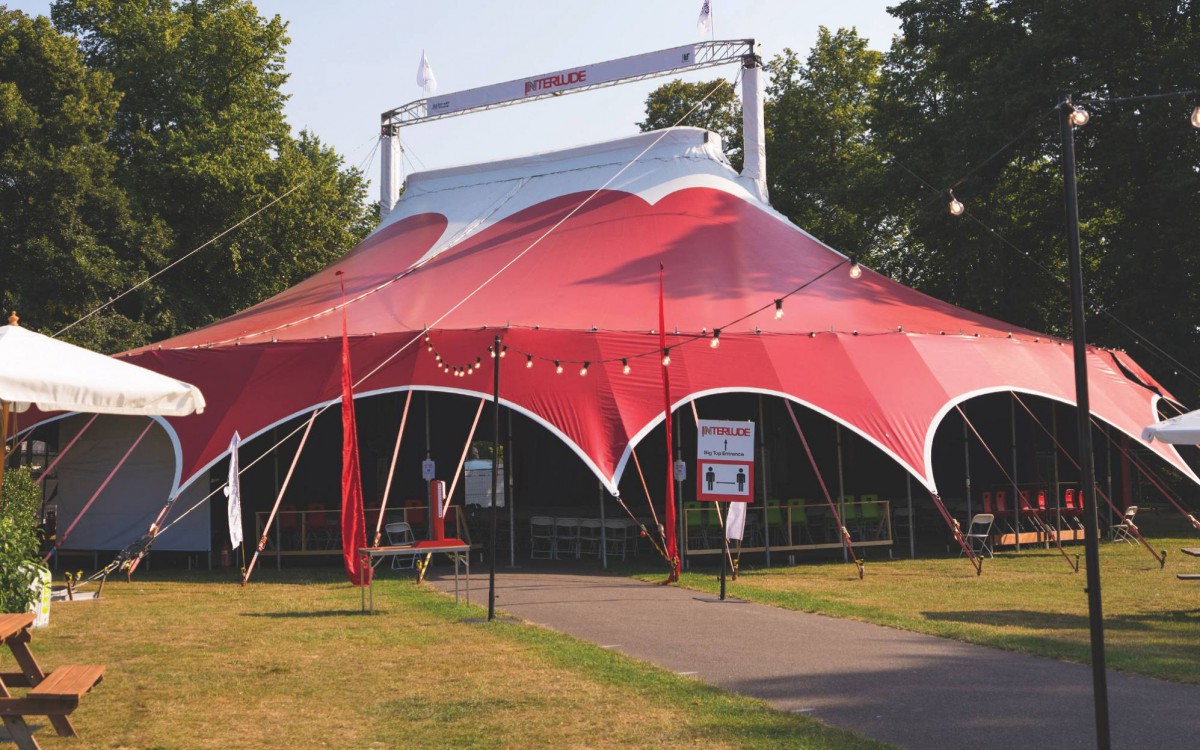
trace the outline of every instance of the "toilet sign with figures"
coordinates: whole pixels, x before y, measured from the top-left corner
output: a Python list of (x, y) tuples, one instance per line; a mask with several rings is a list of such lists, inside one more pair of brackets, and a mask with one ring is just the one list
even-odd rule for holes
[(696, 477), (698, 501), (748, 502), (753, 500), (754, 473), (754, 422), (698, 420), (697, 468)]

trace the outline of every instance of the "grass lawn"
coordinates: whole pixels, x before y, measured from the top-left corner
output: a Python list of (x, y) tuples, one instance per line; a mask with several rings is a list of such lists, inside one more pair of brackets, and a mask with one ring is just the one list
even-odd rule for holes
[[(1083, 544), (1067, 545), (1070, 556), (1080, 555), (1080, 572), (1076, 575), (1056, 548), (997, 553), (995, 559), (985, 561), (981, 578), (965, 558), (901, 560), (876, 559), (882, 553), (873, 549), (861, 582), (853, 564), (840, 562), (803, 563), (794, 567), (751, 569), (747, 560), (736, 582), (727, 583), (727, 595), (792, 609), (848, 618), (1051, 658), (1090, 663), (1090, 647)], [(1101, 541), (1100, 560), (1107, 664), (1110, 668), (1185, 683), (1200, 684), (1200, 581), (1178, 581), (1176, 572), (1200, 572), (1200, 560), (1180, 554), (1179, 548), (1200, 546), (1200, 539), (1192, 537), (1148, 537), (1154, 548), (1168, 550), (1165, 570), (1140, 546)], [(719, 589), (712, 567), (683, 574), (682, 585), (713, 593)], [(637, 576), (646, 580), (661, 580), (662, 572)]]
[[(887, 747), (804, 717), (775, 711), (763, 702), (737, 696), (576, 639), (522, 623), (464, 623), (485, 613), (405, 579), (381, 578), (376, 587), (376, 616), (359, 615), (359, 594), (334, 570), (263, 572), (260, 580), (243, 589), (223, 575), (139, 573), (133, 583), (110, 582), (102, 600), (54, 604), (49, 628), (36, 631), (31, 647), (45, 669), (68, 663), (107, 665), (106, 680), (85, 698), (73, 719), (83, 739), (59, 739), (43, 718), (36, 735), (45, 748), (639, 748), (880, 748)], [(5, 649), (0, 671), (16, 668)]]

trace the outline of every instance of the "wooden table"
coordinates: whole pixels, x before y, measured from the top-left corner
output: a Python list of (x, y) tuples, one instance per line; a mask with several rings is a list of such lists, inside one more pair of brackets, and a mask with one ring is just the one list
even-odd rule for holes
[[(0, 714), (10, 735), (20, 750), (38, 750), (39, 746), (25, 720), (25, 716), (47, 716), (50, 722), (60, 736), (77, 736), (68, 716), (78, 705), (80, 697), (102, 679), (104, 666), (64, 666), (47, 675), (39, 666), (29, 647), (31, 627), (36, 616), (32, 614), (0, 614), (0, 638), (12, 653), (22, 672), (0, 673)], [(26, 697), (14, 697), (9, 688), (32, 687)]]
[[(1181, 573), (1176, 575), (1179, 580), (1200, 580), (1200, 574), (1187, 574)], [(1181, 548), (1182, 553), (1195, 557), (1200, 557), (1200, 548)]]
[[(423, 540), (413, 544), (363, 548), (358, 549), (358, 553), (372, 568), (371, 580), (368, 586), (370, 598), (369, 612), (373, 613), (373, 594), (374, 570), (384, 558), (398, 554), (422, 555), (439, 553), (446, 554), (454, 561), (455, 573), (455, 600), (458, 601), (459, 593), (459, 562), (465, 565), (466, 589), (466, 603), (470, 605), (470, 571), (469, 554), (472, 546), (463, 540), (455, 539), (445, 539), (441, 540)], [(366, 593), (364, 594), (363, 611), (367, 611)]]

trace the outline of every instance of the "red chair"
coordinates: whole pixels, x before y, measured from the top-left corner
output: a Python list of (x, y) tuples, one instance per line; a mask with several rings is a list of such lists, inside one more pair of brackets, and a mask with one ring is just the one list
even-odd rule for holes
[(1048, 509), (1046, 499), (1046, 494), (1044, 490), (1039, 490), (1037, 494), (1037, 505), (1035, 511), (1039, 517), (1043, 518), (1048, 514)]
[(300, 539), (299, 528), (299, 517), (293, 504), (284, 504), (280, 506), (277, 518), (277, 526), (280, 550), (299, 548)]
[(992, 493), (988, 491), (981, 492), (982, 505), (985, 513), (994, 515), (994, 511), (992, 501)]
[(323, 504), (311, 503), (306, 506), (305, 522), (306, 530), (306, 547), (312, 549), (329, 549), (333, 548), (334, 533), (327, 514), (327, 509)]

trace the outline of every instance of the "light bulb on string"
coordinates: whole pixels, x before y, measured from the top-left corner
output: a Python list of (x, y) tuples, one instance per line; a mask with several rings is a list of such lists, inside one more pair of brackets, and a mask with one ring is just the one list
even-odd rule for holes
[(443, 361), (442, 360), (440, 353), (436, 353), (435, 356), (435, 360), (439, 362)]
[(533, 367), (533, 359), (532, 355), (527, 355), (526, 368), (529, 369)]
[(775, 305), (775, 319), (780, 319), (784, 316), (783, 305), (783, 299), (779, 298), (774, 301)]
[(852, 258), (849, 270), (849, 277), (856, 280), (862, 277), (862, 268), (857, 261)]
[(474, 369), (479, 369), (482, 367), (481, 358), (479, 357), (478, 356), (474, 365)]
[(720, 337), (721, 329), (717, 328), (714, 328), (713, 334), (712, 338), (710, 342), (710, 347), (714, 349), (719, 348), (720, 344)]
[(582, 366), (579, 373), (580, 376), (585, 376), (588, 374), (589, 362), (585, 361)]
[(955, 197), (952, 189), (948, 191), (950, 197), (949, 208), (950, 213), (955, 216), (959, 216), (963, 214), (965, 210), (964, 204)]
[(503, 359), (506, 355), (508, 348), (505, 344), (501, 349), (500, 352), (499, 357)]
[(558, 360), (555, 360), (555, 370), (556, 374), (560, 374), (563, 372), (563, 368), (561, 364)]
[(631, 371), (631, 367), (629, 364), (628, 359), (622, 359), (622, 370), (623, 374), (628, 375)]
[(489, 354), (492, 359), (496, 358), (497, 354), (493, 347), (489, 345), (488, 350)]
[(1090, 114), (1084, 109), (1078, 106), (1074, 106), (1069, 116), (1069, 119), (1072, 125), (1076, 127), (1081, 127), (1087, 124), (1090, 119)]
[(671, 364), (670, 349), (669, 347), (663, 350), (662, 365), (664, 366), (668, 366)]
[(1190, 118), (1190, 124), (1195, 128), (1200, 128), (1200, 106), (1197, 106), (1192, 112)]

